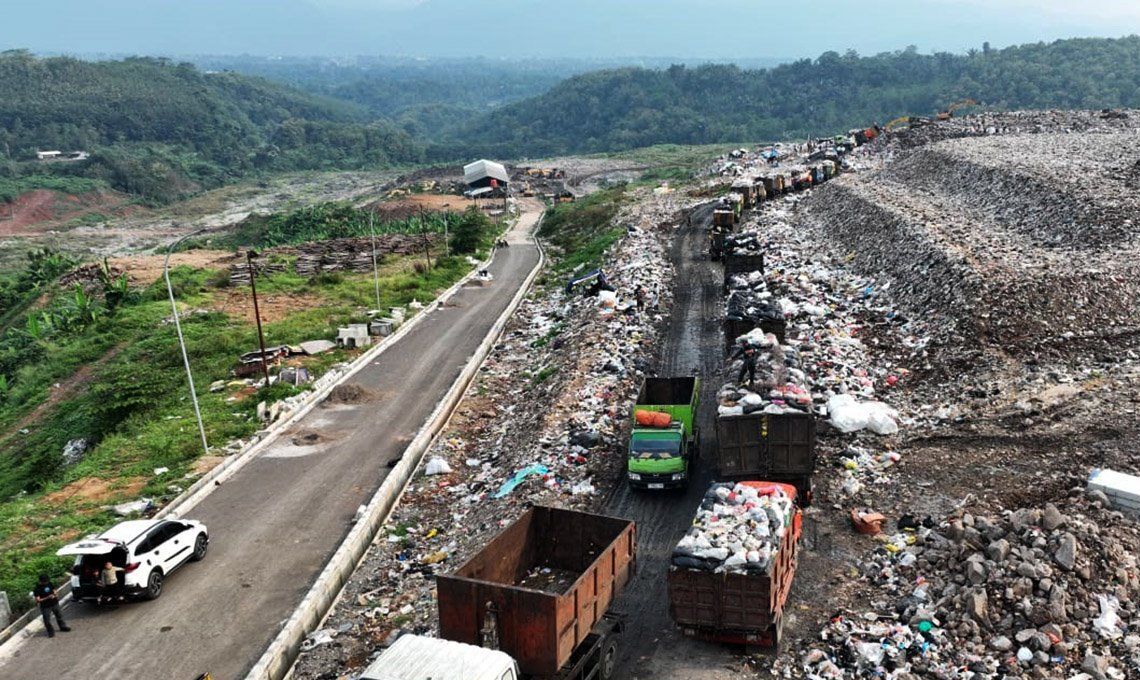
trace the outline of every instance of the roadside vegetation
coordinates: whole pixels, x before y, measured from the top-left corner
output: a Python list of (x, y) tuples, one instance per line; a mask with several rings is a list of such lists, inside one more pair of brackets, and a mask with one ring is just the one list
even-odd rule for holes
[[(137, 290), (104, 267), (95, 284), (60, 286), (58, 276), (74, 268), (74, 261), (52, 252), (36, 252), (22, 271), (0, 279), (0, 479), (0, 590), (10, 592), (16, 610), (29, 606), (21, 594), (28, 592), (40, 572), (62, 579), (66, 565), (53, 554), (60, 545), (110, 525), (117, 519), (110, 508), (115, 504), (147, 496), (160, 505), (186, 487), (213, 462), (203, 459), (164, 282), (160, 280)], [(257, 403), (290, 397), (298, 388), (276, 384), (260, 390), (229, 378), (240, 354), (257, 348), (256, 330), (247, 308), (248, 287), (233, 287), (225, 270), (173, 267), (171, 276), (209, 442), (218, 453), (228, 441), (247, 438), (264, 425), (256, 418)], [(266, 342), (271, 346), (334, 337), (337, 326), (366, 320), (365, 311), (377, 305), (372, 273), (327, 272), (307, 279), (290, 269), (258, 278), (257, 289), (262, 302), (275, 297), (288, 301), (264, 323)], [(471, 269), (466, 256), (488, 248), (498, 230), (483, 214), (473, 211), (455, 216), (449, 257), (436, 245), (430, 270), (419, 256), (386, 256), (380, 264), (381, 308), (429, 300)], [(334, 364), (354, 358), (356, 351), (337, 349), (320, 355), (288, 360), (318, 376)], [(228, 381), (225, 388), (212, 392), (206, 388), (217, 381)]]
[(605, 253), (625, 232), (624, 228), (614, 225), (613, 221), (625, 199), (626, 185), (620, 185), (598, 191), (574, 202), (559, 204), (547, 210), (538, 235), (554, 249), (552, 255), (554, 264), (549, 272), (558, 278), (599, 267)]
[[(265, 216), (252, 216), (223, 236), (208, 239), (211, 247), (229, 248), (242, 246), (268, 247), (339, 238), (368, 237), (374, 231), (377, 235), (398, 233), (409, 234), (454, 232), (464, 220), (482, 218), (481, 212), (427, 212), (402, 219), (376, 220), (375, 215), (366, 209), (356, 208), (345, 202), (322, 202), (288, 212)], [(200, 239), (196, 244), (206, 242)]]

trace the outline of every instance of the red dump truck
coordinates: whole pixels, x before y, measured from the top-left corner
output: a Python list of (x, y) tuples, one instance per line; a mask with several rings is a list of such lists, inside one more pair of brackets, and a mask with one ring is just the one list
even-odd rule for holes
[[(778, 546), (765, 567), (744, 570), (703, 568), (690, 568), (677, 565), (677, 551), (668, 574), (668, 594), (670, 615), (685, 635), (711, 641), (750, 646), (773, 648), (779, 645), (783, 622), (783, 612), (793, 580), (798, 560), (798, 545), (802, 530), (802, 512), (794, 505), (796, 490), (792, 486), (767, 482), (747, 481), (738, 484), (752, 487), (759, 494), (782, 494), (792, 501), (792, 509), (780, 519), (784, 526), (784, 534), (775, 542)], [(701, 520), (701, 509), (693, 525), (698, 526)], [(724, 517), (714, 517), (715, 521), (724, 521)], [(723, 484), (713, 484), (712, 491)]]
[(623, 620), (607, 611), (636, 568), (636, 525), (630, 520), (548, 507), (532, 507), (452, 573), (437, 577), (440, 639), (404, 635), (368, 668), (361, 678), (389, 680), (461, 679), (466, 680), (532, 678), (567, 680), (608, 680), (612, 675)]

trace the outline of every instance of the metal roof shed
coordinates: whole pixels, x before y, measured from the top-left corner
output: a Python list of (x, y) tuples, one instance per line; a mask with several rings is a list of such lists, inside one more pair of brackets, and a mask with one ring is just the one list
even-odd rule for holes
[(464, 166), (464, 182), (471, 187), (483, 187), (491, 185), (491, 179), (496, 180), (500, 186), (506, 186), (509, 182), (509, 176), (504, 166), (496, 162), (482, 159)]

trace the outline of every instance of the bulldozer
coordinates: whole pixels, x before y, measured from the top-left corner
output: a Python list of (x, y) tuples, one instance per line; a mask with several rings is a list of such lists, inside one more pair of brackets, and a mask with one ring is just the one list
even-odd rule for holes
[(966, 99), (952, 104), (944, 110), (937, 113), (935, 118), (940, 121), (950, 120), (957, 109), (969, 106), (973, 106), (979, 103), (973, 99)]

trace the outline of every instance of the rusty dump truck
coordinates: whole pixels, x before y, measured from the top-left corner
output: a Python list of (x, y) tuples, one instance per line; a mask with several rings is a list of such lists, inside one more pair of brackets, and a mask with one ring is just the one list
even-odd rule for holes
[(812, 498), (812, 478), (816, 462), (816, 419), (812, 413), (782, 413), (770, 414), (757, 412), (743, 415), (719, 415), (716, 420), (716, 463), (718, 478), (726, 480), (763, 479), (789, 484), (795, 487), (799, 496), (799, 503), (805, 507), (810, 505)]
[(453, 572), (437, 577), (440, 638), (403, 636), (372, 664), (360, 680), (438, 680), (446, 678), (469, 680), (514, 680), (524, 678), (559, 680), (607, 680), (612, 677), (623, 618), (607, 610), (636, 569), (636, 529), (630, 520), (535, 505)]
[[(770, 516), (779, 522), (780, 534), (769, 534), (773, 550), (762, 558), (750, 558), (734, 567), (722, 560), (702, 559), (690, 551), (682, 551), (683, 539), (674, 552), (668, 576), (669, 613), (684, 635), (710, 641), (772, 649), (779, 645), (782, 629), (784, 608), (793, 580), (798, 560), (798, 545), (802, 529), (802, 513), (794, 504), (796, 491), (791, 486), (766, 482), (749, 481), (738, 483), (722, 506), (712, 505), (719, 500), (711, 496), (717, 488), (729, 485), (714, 484), (698, 512), (689, 534), (700, 534), (700, 527), (718, 530), (707, 525), (708, 519), (702, 519), (702, 511), (712, 516), (711, 523), (731, 526), (734, 519), (731, 511), (719, 513), (727, 508), (731, 510), (733, 499), (744, 486), (754, 495), (747, 503), (757, 503), (757, 496), (782, 495), (793, 503), (778, 506), (789, 509), (785, 514), (771, 512)], [(744, 510), (736, 527), (756, 525), (749, 515), (752, 510)]]

